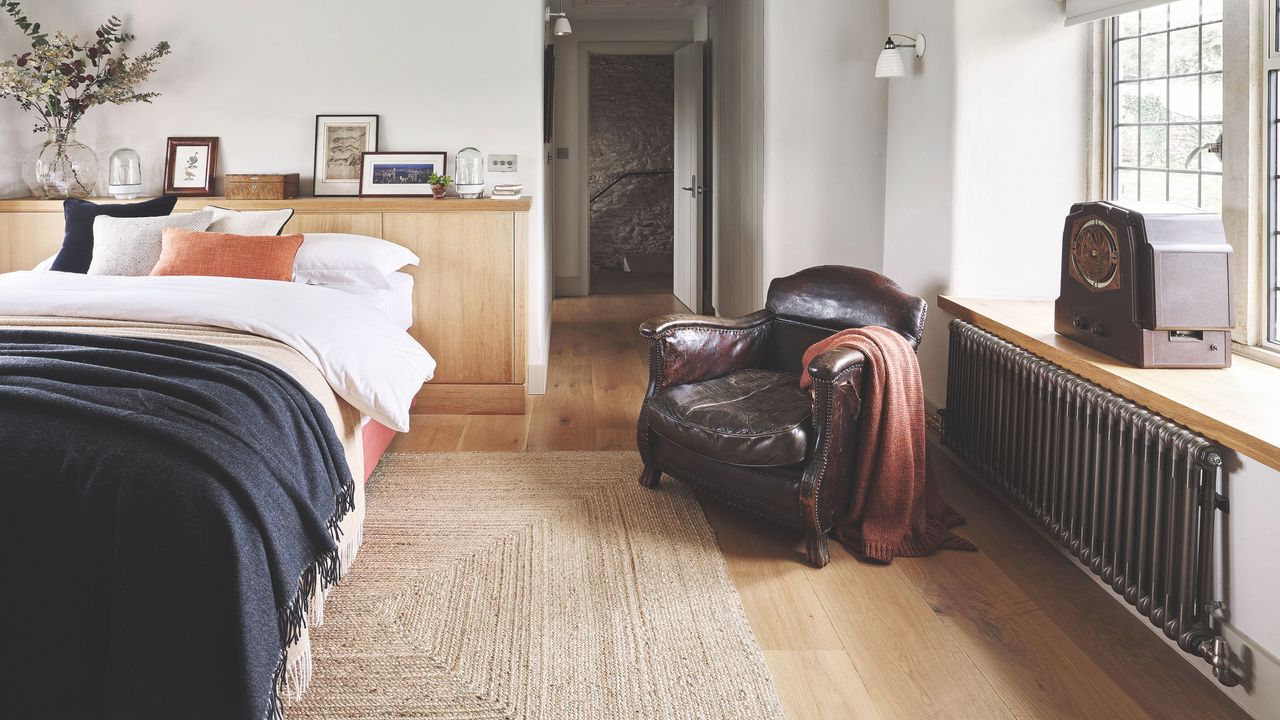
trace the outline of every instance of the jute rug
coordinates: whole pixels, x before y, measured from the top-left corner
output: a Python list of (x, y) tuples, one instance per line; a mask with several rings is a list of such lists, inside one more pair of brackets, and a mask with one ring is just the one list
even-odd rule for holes
[(304, 700), (286, 707), (287, 718), (486, 718), (591, 719), (629, 718), (782, 719), (780, 704), (707, 521), (690, 491), (668, 479), (657, 492), (638, 486), (639, 460), (634, 452), (472, 454), (390, 454), (368, 484), (364, 545), (352, 570), (325, 604), (325, 625), (313, 630), (314, 676)]

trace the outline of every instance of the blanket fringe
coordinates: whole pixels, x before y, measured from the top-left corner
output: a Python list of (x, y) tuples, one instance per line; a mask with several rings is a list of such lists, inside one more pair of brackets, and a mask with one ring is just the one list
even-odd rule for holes
[(331, 590), (345, 575), (353, 563), (363, 540), (363, 508), (356, 507), (354, 486), (339, 492), (335, 514), (328, 523), (328, 530), (338, 547), (321, 555), (301, 575), (295, 596), (279, 617), (282, 647), (273, 679), (273, 687), (265, 720), (284, 720), (284, 701), (298, 701), (308, 688), (312, 677), (312, 648), (307, 628), (322, 625), (324, 620), (324, 601)]

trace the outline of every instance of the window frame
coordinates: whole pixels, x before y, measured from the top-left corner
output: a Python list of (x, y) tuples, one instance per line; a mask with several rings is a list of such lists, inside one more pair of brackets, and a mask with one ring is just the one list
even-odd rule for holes
[[(1262, 237), (1258, 247), (1261, 266), (1259, 273), (1260, 287), (1255, 300), (1263, 305), (1258, 312), (1257, 347), (1280, 354), (1280, 319), (1277, 307), (1280, 303), (1280, 217), (1280, 131), (1280, 0), (1264, 0), (1259, 4), (1262, 15), (1264, 50), (1261, 55), (1259, 104), (1264, 115), (1258, 122), (1263, 137), (1262, 150), (1264, 154), (1261, 163), (1264, 174), (1265, 204), (1263, 216)], [(1277, 354), (1267, 359), (1280, 358)]]
[[(1233, 272), (1235, 327), (1231, 334), (1235, 353), (1280, 367), (1280, 342), (1270, 340), (1270, 331), (1278, 317), (1272, 294), (1280, 283), (1280, 241), (1272, 230), (1272, 175), (1270, 142), (1277, 143), (1277, 169), (1280, 173), (1280, 125), (1270, 126), (1270, 70), (1276, 70), (1276, 103), (1280, 110), (1280, 0), (1250, 0), (1241, 4), (1229, 0), (1223, 3), (1223, 95), (1222, 216), (1228, 240), (1234, 251)], [(1117, 173), (1113, 170), (1116, 134), (1113, 122), (1116, 65), (1113, 17), (1093, 23), (1088, 60), (1093, 72), (1087, 190), (1090, 197), (1111, 198)], [(1275, 222), (1280, 226), (1280, 181), (1276, 182)]]
[[(1216, 171), (1203, 169), (1203, 159), (1195, 170), (1178, 168), (1171, 153), (1173, 127), (1195, 125), (1199, 146), (1206, 142), (1203, 130), (1205, 125), (1216, 125), (1225, 131), (1225, 56), (1223, 69), (1204, 71), (1203, 66), (1203, 29), (1205, 25), (1218, 24), (1226, 42), (1225, 17), (1216, 20), (1146, 32), (1140, 29), (1136, 35), (1119, 36), (1120, 16), (1113, 16), (1104, 22), (1105, 88), (1106, 96), (1104, 120), (1108, 151), (1104, 168), (1106, 196), (1114, 199), (1121, 171), (1132, 171), (1136, 177), (1138, 198), (1142, 197), (1142, 172), (1160, 172), (1164, 177), (1164, 196), (1168, 199), (1174, 175), (1191, 175), (1196, 177), (1198, 203), (1204, 200), (1204, 176), (1218, 176), (1220, 185), (1225, 184), (1226, 167)], [(1122, 79), (1117, 76), (1121, 41), (1134, 40), (1138, 41), (1139, 55), (1145, 38), (1163, 35), (1166, 40), (1166, 64), (1170, 59), (1172, 33), (1197, 27), (1197, 49), (1200, 67), (1193, 73), (1171, 74), (1167, 65), (1165, 75)], [(1120, 84), (1133, 83), (1138, 89), (1140, 98), (1143, 84), (1153, 81), (1164, 81), (1167, 101), (1172, 79), (1197, 78), (1197, 116), (1195, 122), (1174, 122), (1172, 110), (1167, 103), (1164, 122), (1144, 122), (1140, 114), (1135, 123), (1125, 123), (1118, 117)], [(1141, 155), (1145, 127), (1163, 127), (1165, 132), (1164, 167), (1143, 167)], [(1223, 117), (1213, 120), (1204, 120), (1203, 92), (1204, 77), (1218, 75), (1224, 94)], [(1127, 127), (1136, 128), (1138, 146), (1135, 151), (1138, 155), (1133, 166), (1123, 166), (1118, 156), (1121, 130)]]

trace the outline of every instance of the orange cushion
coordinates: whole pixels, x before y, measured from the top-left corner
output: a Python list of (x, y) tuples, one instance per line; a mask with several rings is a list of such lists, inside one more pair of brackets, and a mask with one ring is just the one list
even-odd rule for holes
[(294, 260), (303, 240), (302, 234), (278, 236), (250, 236), (225, 233), (201, 232), (166, 227), (163, 234), (160, 259), (150, 273), (153, 276), (211, 276), (286, 281), (292, 281)]

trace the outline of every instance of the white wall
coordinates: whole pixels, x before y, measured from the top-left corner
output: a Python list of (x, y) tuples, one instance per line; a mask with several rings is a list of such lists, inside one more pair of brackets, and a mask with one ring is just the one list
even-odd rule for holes
[(585, 242), (580, 229), (586, 201), (581, 192), (581, 154), (584, 150), (580, 145), (581, 120), (583, 109), (580, 88), (581, 71), (580, 52), (583, 43), (607, 43), (608, 53), (624, 54), (630, 50), (638, 53), (653, 52), (653, 43), (688, 43), (694, 39), (694, 20), (573, 20), (573, 35), (555, 38), (555, 79), (554, 138), (551, 149), (567, 148), (569, 157), (553, 159), (555, 194), (553, 201), (553, 250), (554, 288), (557, 295), (584, 295), (587, 288)]
[(890, 81), (884, 272), (910, 292), (926, 298), (932, 307), (920, 353), (926, 396), (936, 407), (944, 404), (946, 388), (947, 316), (937, 308), (937, 294), (1056, 298), (1062, 221), (1071, 204), (1085, 198), (1088, 126), (1088, 33), (1084, 27), (1063, 28), (1061, 5), (1051, 0), (897, 0), (890, 5), (890, 24), (897, 32), (926, 34), (928, 52), (907, 77)]
[(884, 81), (889, 85), (883, 267), (882, 272), (910, 292), (929, 300), (925, 338), (918, 353), (927, 397), (938, 407), (945, 396), (946, 370), (946, 319), (936, 306), (936, 296), (950, 286), (953, 261), (957, 105), (956, 76), (955, 0), (896, 0), (890, 4), (889, 25), (897, 32), (926, 34), (926, 56), (918, 61), (908, 55), (908, 77)]
[[(443, 150), (452, 155), (471, 144), (488, 153), (516, 153), (522, 172), (489, 179), (521, 181), (534, 198), (529, 237), (529, 355), (531, 365), (546, 364), (548, 328), (547, 244), (543, 229), (542, 54), (544, 26), (541, 0), (381, 0), (369, 4), (341, 0), (227, 0), (199, 3), (146, 0), (44, 0), (26, 3), (29, 16), (47, 29), (60, 28), (87, 36), (114, 12), (137, 37), (135, 49), (167, 39), (173, 48), (148, 87), (164, 94), (152, 104), (95, 107), (87, 114), (78, 138), (98, 151), (104, 173), (108, 155), (119, 146), (132, 146), (142, 155), (147, 191), (159, 191), (166, 136), (220, 136), (219, 172), (300, 172), (308, 189), (313, 165), (315, 114), (379, 113), (381, 150)], [(20, 158), (38, 139), (29, 133), (30, 122), (11, 101), (0, 104), (0, 196), (26, 195), (20, 175)], [(0, 49), (7, 55), (20, 49), (22, 38), (6, 20), (0, 23)]]
[(849, 2), (845, 0), (771, 0), (766, 4), (765, 43), (766, 126), (770, 129), (765, 155), (763, 285), (766, 290), (769, 280), (820, 264), (841, 264), (880, 270), (883, 260), (887, 97), (890, 83), (873, 77), (877, 51), (888, 32), (889, 4), (882, 2)]
[(955, 14), (957, 47), (955, 177), (956, 237), (951, 292), (1001, 297), (1055, 298), (1058, 294), (1062, 223), (1072, 204), (1085, 199), (1090, 95), (1088, 66), (1089, 36), (1086, 26), (1064, 28), (1062, 7), (1053, 0), (957, 0)]
[(765, 168), (766, 148), (770, 138), (766, 115), (767, 102), (765, 24), (766, 0), (721, 0), (708, 10), (708, 32), (712, 69), (712, 112), (713, 140), (711, 176), (713, 251), (712, 302), (718, 315), (736, 317), (762, 308), (764, 300), (763, 273)]
[(1228, 693), (1257, 718), (1280, 717), (1280, 616), (1276, 611), (1276, 598), (1280, 596), (1280, 575), (1277, 571), (1276, 549), (1280, 547), (1280, 523), (1276, 523), (1275, 510), (1280, 507), (1280, 473), (1252, 458), (1227, 452), (1224, 465), (1224, 489), (1230, 503), (1219, 535), (1223, 544), (1223, 563), (1219, 568), (1222, 599), (1226, 604), (1226, 621), (1222, 629), (1238, 664), (1244, 666), (1251, 676), (1248, 685), (1230, 689)]

